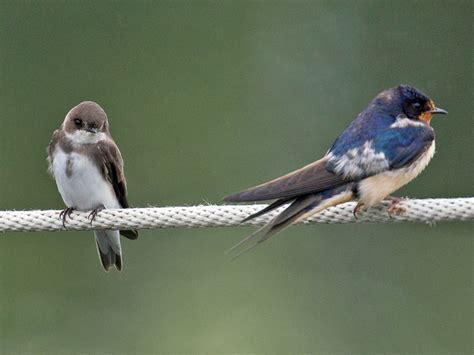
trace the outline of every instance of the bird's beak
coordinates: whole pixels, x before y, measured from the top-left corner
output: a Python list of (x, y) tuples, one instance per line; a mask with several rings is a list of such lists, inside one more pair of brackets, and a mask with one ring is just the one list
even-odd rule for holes
[(87, 127), (86, 130), (91, 133), (95, 133), (94, 134), (98, 132), (98, 129), (95, 127)]
[(435, 108), (429, 111), (432, 114), (447, 114), (449, 113), (445, 110), (440, 108), (435, 107)]

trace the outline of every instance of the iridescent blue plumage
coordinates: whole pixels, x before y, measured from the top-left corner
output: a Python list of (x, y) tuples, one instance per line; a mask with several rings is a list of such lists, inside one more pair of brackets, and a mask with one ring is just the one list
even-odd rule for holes
[(348, 128), (336, 141), (328, 153), (330, 157), (327, 167), (329, 171), (341, 174), (356, 179), (361, 179), (388, 170), (397, 169), (411, 163), (430, 146), (434, 138), (434, 130), (427, 124), (409, 124), (397, 126), (397, 121), (408, 120), (407, 118), (395, 118), (387, 115), (372, 125), (372, 130), (363, 129), (360, 124)]
[(336, 140), (330, 149), (329, 152), (336, 156), (346, 153), (348, 150), (362, 146), (367, 141), (372, 140), (386, 131), (389, 126), (394, 123), (396, 119), (396, 115), (394, 116), (388, 112), (383, 108), (378, 107), (372, 102), (365, 110), (360, 113), (357, 117), (342, 133)]
[[(401, 85), (398, 87), (389, 89), (379, 94), (358, 116), (337, 139), (328, 152), (331, 157), (327, 167), (330, 171), (360, 179), (379, 173), (386, 170), (396, 169), (410, 163), (426, 150), (434, 139), (434, 131), (429, 125), (422, 122), (413, 120), (411, 106), (406, 104), (406, 100), (414, 100), (421, 108), (428, 107), (431, 100), (424, 94), (409, 86)], [(351, 151), (355, 156), (351, 157)]]
[(382, 151), (389, 162), (390, 169), (397, 169), (411, 163), (423, 153), (431, 144), (435, 140), (434, 131), (430, 126), (424, 125), (426, 126), (409, 126), (401, 128), (390, 128), (376, 139), (374, 140), (373, 147), (375, 151)]
[(406, 85), (401, 85), (384, 91), (377, 95), (349, 126), (343, 131), (323, 158), (291, 173), (271, 181), (226, 197), (225, 201), (254, 201), (277, 199), (265, 209), (250, 216), (246, 220), (262, 215), (286, 203), (292, 203), (288, 207), (263, 228), (244, 240), (252, 239), (259, 234), (263, 234), (257, 242), (262, 242), (288, 226), (312, 214), (317, 213), (331, 206), (354, 199), (359, 201), (355, 211), (362, 205), (369, 207), (380, 202), (390, 194), (416, 177), (427, 165), (434, 153), (434, 132), (429, 123), (433, 114), (447, 112), (441, 109), (436, 108), (432, 100), (416, 88)]

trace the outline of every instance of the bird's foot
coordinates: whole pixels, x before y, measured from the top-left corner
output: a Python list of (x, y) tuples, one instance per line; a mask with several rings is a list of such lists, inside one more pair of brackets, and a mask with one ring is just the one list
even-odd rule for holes
[(404, 200), (403, 198), (400, 198), (392, 196), (389, 196), (384, 199), (391, 202), (390, 203), (387, 209), (387, 211), (390, 217), (393, 215), (400, 215), (405, 213), (406, 209), (402, 207), (397, 206), (400, 202)]
[(59, 214), (59, 218), (62, 220), (62, 224), (65, 229), (66, 227), (65, 223), (67, 218), (71, 218), (72, 219), (71, 215), (74, 210), (74, 208), (73, 207), (69, 207), (65, 209)]
[(91, 211), (92, 212), (88, 215), (88, 219), (90, 219), (90, 223), (92, 226), (92, 223), (95, 219), (98, 213), (104, 209), (105, 209), (105, 207), (104, 205), (100, 205), (100, 206)]
[(359, 201), (353, 211), (354, 218), (357, 220), (358, 218), (358, 213), (360, 209), (364, 206), (364, 203), (360, 202)]

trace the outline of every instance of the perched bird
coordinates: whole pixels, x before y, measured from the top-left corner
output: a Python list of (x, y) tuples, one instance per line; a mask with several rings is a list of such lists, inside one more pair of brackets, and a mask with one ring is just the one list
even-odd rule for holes
[[(63, 200), (67, 207), (60, 215), (65, 226), (66, 218), (71, 216), (72, 210), (87, 211), (91, 210), (89, 217), (92, 222), (99, 211), (105, 208), (128, 208), (126, 182), (123, 170), (123, 162), (121, 154), (109, 131), (109, 125), (106, 113), (96, 102), (85, 101), (74, 107), (68, 112), (62, 124), (53, 134), (47, 150), (49, 171), (54, 178)], [(130, 239), (135, 239), (139, 236), (136, 230), (99, 230), (94, 232), (97, 249), (102, 266), (106, 272), (110, 270), (115, 266), (118, 271), (122, 270), (122, 252), (119, 233)]]
[(435, 152), (435, 135), (430, 123), (433, 114), (448, 114), (445, 110), (436, 107), (431, 99), (413, 86), (401, 85), (380, 92), (336, 140), (324, 157), (300, 169), (268, 182), (225, 197), (225, 201), (236, 202), (270, 200), (277, 199), (267, 207), (248, 217), (244, 221), (255, 218), (283, 205), (289, 203), (287, 208), (266, 225), (230, 249), (233, 250), (249, 240), (257, 240), (254, 244), (237, 255), (244, 253), (290, 225), (332, 206), (353, 200), (359, 201), (353, 215), (362, 207), (369, 208), (387, 198), (392, 201), (389, 212), (397, 212), (396, 204), (401, 200), (388, 195), (414, 179), (428, 164)]

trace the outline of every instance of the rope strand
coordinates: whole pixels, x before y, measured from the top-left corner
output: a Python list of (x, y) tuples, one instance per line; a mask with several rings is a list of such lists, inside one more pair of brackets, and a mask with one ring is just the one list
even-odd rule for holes
[[(244, 218), (267, 206), (260, 204), (254, 205), (204, 205), (185, 207), (171, 207), (116, 209), (104, 210), (98, 213), (96, 218), (92, 223), (88, 218), (90, 212), (84, 212), (74, 211), (66, 223), (67, 230), (118, 229), (194, 228), (207, 227), (231, 227), (243, 225), (261, 226), (267, 223), (286, 206), (250, 221), (241, 223)], [(311, 217), (301, 223), (327, 223), (331, 224), (346, 223), (357, 223), (418, 222), (433, 223), (441, 221), (474, 221), (474, 197), (469, 198), (435, 199), (409, 199), (401, 201), (398, 206), (406, 211), (402, 214), (388, 216), (387, 208), (390, 203), (384, 203), (368, 210), (362, 210), (356, 219), (352, 212), (355, 206), (355, 202), (350, 202), (333, 207)], [(59, 217), (61, 211), (55, 210), (31, 210), (29, 211), (0, 211), (0, 232), (21, 232), (58, 231), (65, 230)]]

